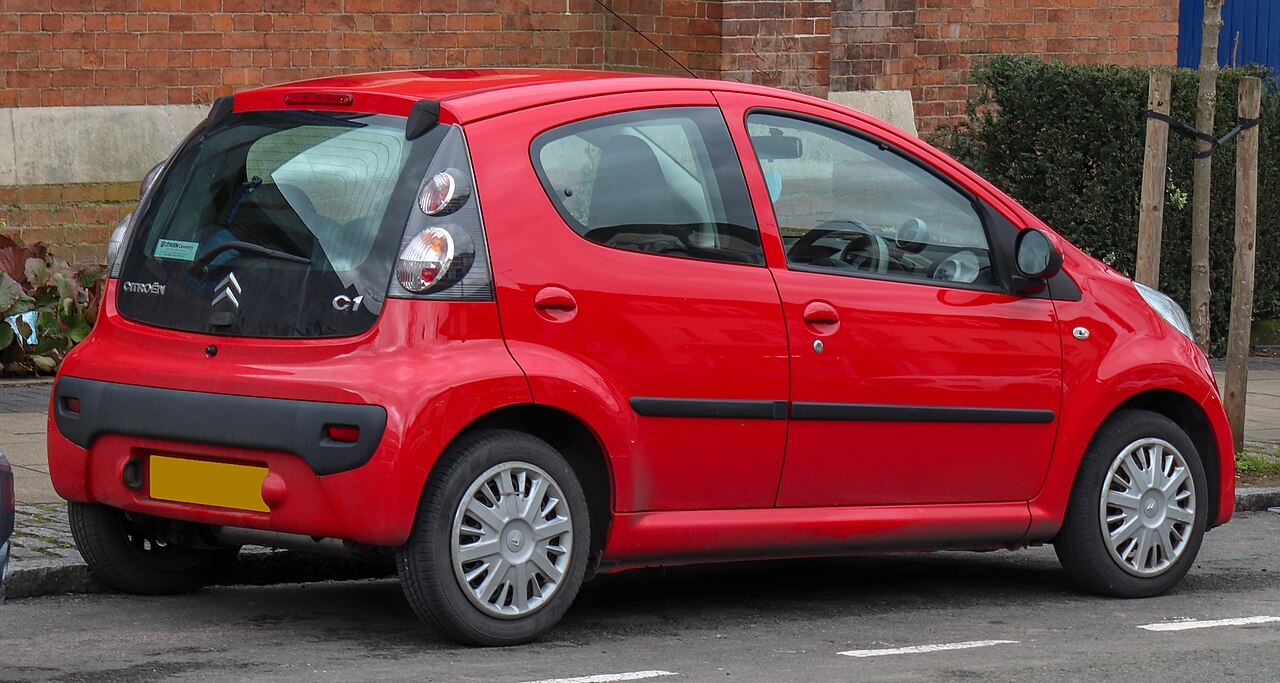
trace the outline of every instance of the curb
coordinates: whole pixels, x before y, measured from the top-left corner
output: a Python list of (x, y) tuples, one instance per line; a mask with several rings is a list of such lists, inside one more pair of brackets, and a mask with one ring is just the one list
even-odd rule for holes
[(1280, 488), (1242, 488), (1237, 490), (1235, 510), (1240, 512), (1247, 511), (1259, 511), (1274, 507), (1280, 507)]
[[(252, 585), (257, 586), (279, 584), (394, 577), (396, 568), (391, 561), (373, 563), (353, 559), (316, 555), (292, 551), (253, 547), (242, 551), (226, 579), (215, 584), (222, 586)], [(27, 598), (58, 594), (114, 592), (93, 574), (85, 564), (71, 560), (24, 561), (21, 566), (11, 566), (5, 585), (8, 599)], [(1280, 506), (1280, 488), (1242, 488), (1237, 491), (1235, 511), (1239, 512), (1258, 511)]]
[(0, 388), (5, 388), (52, 385), (55, 379), (53, 376), (38, 376), (36, 377), (0, 377)]
[[(214, 584), (224, 586), (251, 585), (256, 586), (278, 584), (381, 578), (395, 575), (395, 568), (392, 562), (374, 562), (263, 548), (246, 548), (237, 558), (228, 576)], [(23, 562), (23, 566), (11, 567), (5, 583), (6, 599), (28, 598), (59, 594), (116, 592), (95, 576), (84, 563), (67, 560)]]

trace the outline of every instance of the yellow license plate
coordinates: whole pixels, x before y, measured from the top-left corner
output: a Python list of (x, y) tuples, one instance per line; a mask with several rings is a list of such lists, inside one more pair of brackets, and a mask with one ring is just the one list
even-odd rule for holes
[(269, 471), (266, 467), (211, 462), (164, 456), (152, 455), (149, 459), (150, 481), (150, 495), (153, 499), (267, 513), (269, 509), (262, 497), (262, 484)]

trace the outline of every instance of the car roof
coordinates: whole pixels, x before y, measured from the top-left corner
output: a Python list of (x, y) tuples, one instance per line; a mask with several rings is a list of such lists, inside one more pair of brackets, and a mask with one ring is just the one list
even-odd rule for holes
[(448, 116), (458, 123), (466, 123), (525, 108), (584, 97), (621, 93), (663, 90), (717, 90), (765, 94), (831, 105), (825, 100), (760, 86), (707, 79), (617, 72), (564, 69), (443, 69), (375, 72), (317, 78), (244, 91), (235, 96), (235, 110), (283, 108), (283, 96), (293, 93), (340, 92), (355, 95), (357, 106), (364, 103), (377, 107), (377, 112), (404, 115), (415, 101), (438, 100)]

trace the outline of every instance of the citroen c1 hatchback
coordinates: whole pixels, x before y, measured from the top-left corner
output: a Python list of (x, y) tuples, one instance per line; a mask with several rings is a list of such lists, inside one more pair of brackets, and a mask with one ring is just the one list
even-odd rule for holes
[(469, 644), (512, 644), (536, 638), (562, 618), (586, 577), (635, 567), (897, 550), (1011, 548), (1052, 541), (1069, 578), (1086, 590), (1123, 597), (1160, 595), (1191, 568), (1204, 533), (1232, 516), (1234, 472), (1228, 428), (1211, 373), (1177, 304), (1081, 253), (1003, 193), (939, 151), (861, 113), (809, 96), (738, 83), (596, 72), (471, 70), (363, 74), (263, 88), (228, 96), (144, 182), (138, 207), (115, 234), (104, 310), (92, 335), (65, 360), (53, 391), (47, 446), (54, 485), (68, 501), (76, 543), (93, 570), (118, 589), (142, 593), (188, 592), (210, 582), (244, 544), (338, 547), (366, 557), (394, 557), (412, 608), (447, 637)]

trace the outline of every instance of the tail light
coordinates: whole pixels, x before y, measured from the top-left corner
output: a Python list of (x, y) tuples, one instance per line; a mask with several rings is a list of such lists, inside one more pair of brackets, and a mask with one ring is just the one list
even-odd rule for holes
[(463, 130), (457, 125), (435, 125), (413, 142), (439, 145), (424, 172), (401, 241), (401, 249), (396, 266), (396, 277), (391, 281), (387, 296), (394, 298), (463, 301), (492, 301), (494, 296), (481, 210)]
[(168, 160), (156, 164), (146, 173), (139, 186), (139, 205), (121, 219), (111, 234), (108, 242), (106, 260), (107, 271), (110, 277), (117, 277), (121, 249), (126, 238), (130, 224), (142, 203), (151, 193), (157, 181), (166, 167)]
[(449, 232), (441, 228), (433, 227), (421, 232), (402, 249), (397, 266), (397, 278), (402, 287), (410, 292), (423, 293), (432, 287), (448, 270), (453, 260), (455, 253), (454, 241)]
[(441, 216), (452, 212), (465, 203), (469, 195), (464, 182), (461, 178), (462, 174), (458, 169), (448, 169), (432, 175), (423, 185), (418, 196), (418, 207), (425, 213), (432, 216)]

